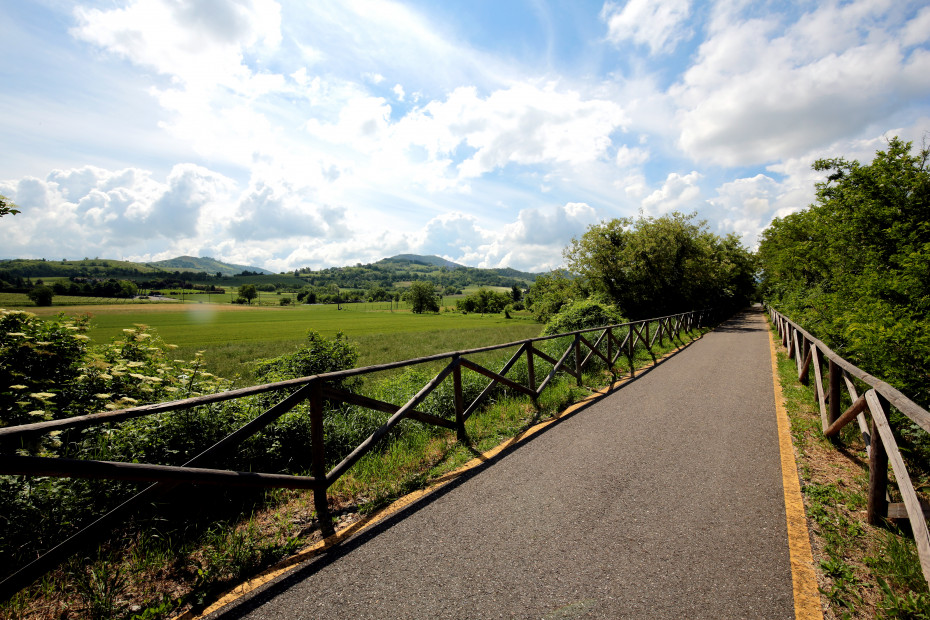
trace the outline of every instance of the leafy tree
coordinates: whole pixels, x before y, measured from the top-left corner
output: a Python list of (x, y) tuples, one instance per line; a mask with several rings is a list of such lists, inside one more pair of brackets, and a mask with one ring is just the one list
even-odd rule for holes
[(509, 294), (496, 292), (485, 288), (481, 288), (476, 292), (456, 301), (457, 309), (461, 312), (494, 313), (502, 312), (513, 300)]
[(604, 295), (615, 304), (622, 313), (632, 319), (671, 314), (704, 307), (721, 306), (740, 307), (753, 297), (755, 264), (751, 254), (733, 235), (722, 239), (708, 231), (705, 221), (694, 221), (696, 214), (673, 213), (660, 217), (621, 218), (590, 226), (580, 239), (574, 239), (564, 252), (569, 270), (583, 277), (593, 290)]
[(439, 306), (433, 283), (422, 281), (417, 281), (412, 283), (406, 294), (406, 300), (411, 303), (413, 313), (434, 312), (439, 312)]
[(806, 210), (775, 220), (762, 234), (759, 251), (764, 297), (835, 350), (864, 369), (894, 385), (925, 406), (930, 403), (930, 251), (930, 172), (927, 165), (930, 152), (926, 147), (913, 153), (912, 145), (895, 138), (868, 164), (838, 158), (817, 160), (813, 169), (828, 173), (825, 181), (817, 184), (816, 202)]
[(525, 299), (526, 306), (532, 313), (537, 322), (545, 323), (555, 314), (559, 311), (562, 306), (576, 299), (582, 299), (587, 297), (587, 291), (583, 290), (581, 281), (569, 279), (564, 272), (555, 271), (547, 275), (538, 276), (527, 292)]
[(246, 301), (250, 305), (252, 300), (257, 297), (257, 290), (255, 284), (247, 284), (240, 287), (238, 291), (238, 297)]
[(523, 292), (519, 285), (514, 284), (511, 288), (511, 298), (513, 302), (517, 302), (521, 301), (523, 297)]
[(40, 285), (31, 289), (27, 294), (30, 300), (31, 300), (38, 306), (51, 306), (54, 294), (53, 289), (44, 285)]
[(3, 195), (0, 195), (0, 217), (9, 214), (14, 215), (20, 213), (15, 204)]

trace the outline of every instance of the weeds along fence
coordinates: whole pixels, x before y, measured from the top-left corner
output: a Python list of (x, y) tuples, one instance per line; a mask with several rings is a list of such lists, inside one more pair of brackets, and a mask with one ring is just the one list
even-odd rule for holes
[[(0, 429), (0, 475), (75, 478), (153, 483), (37, 558), (15, 570), (0, 585), (0, 598), (7, 599), (78, 551), (99, 542), (125, 523), (137, 509), (180, 485), (189, 484), (233, 487), (311, 489), (322, 532), (331, 533), (333, 529), (326, 491), (404, 419), (455, 431), (459, 440), (466, 440), (465, 423), (498, 388), (528, 396), (535, 404), (557, 373), (565, 373), (582, 385), (585, 370), (635, 375), (634, 357), (647, 354), (655, 361), (654, 347), (683, 342), (681, 333), (714, 324), (721, 318), (716, 311), (704, 310), (467, 350), (299, 378), (186, 399)], [(289, 392), (278, 402), (180, 466), (31, 456), (16, 451), (46, 434), (117, 423), (153, 415), (190, 410), (215, 403), (277, 392)], [(303, 402), (309, 403), (311, 476), (207, 468)], [(327, 439), (324, 435), (324, 411), (347, 405), (364, 408), (390, 417), (366, 437), (327, 472)], [(442, 368), (403, 404), (394, 404), (353, 391), (353, 378), (415, 365)], [(430, 394), (451, 377), (454, 415), (442, 416), (421, 406)], [(499, 371), (490, 370), (472, 360), (479, 354), (517, 349)], [(469, 377), (468, 399), (463, 388), (463, 372), (477, 373), (478, 377)]]
[[(893, 433), (890, 418), (892, 407), (925, 431), (930, 432), (930, 414), (894, 388), (858, 368), (835, 353), (822, 342), (777, 311), (769, 307), (770, 316), (778, 331), (790, 358), (796, 361), (799, 380), (806, 385), (813, 369), (816, 392), (824, 435), (838, 442), (840, 430), (856, 419), (868, 452), (869, 484), (867, 499), (867, 517), (870, 524), (880, 525), (886, 520), (908, 520), (915, 540), (924, 577), (930, 585), (930, 538), (926, 518), (930, 511), (930, 505), (917, 495)], [(903, 502), (891, 503), (889, 497), (889, 462)], [(851, 405), (841, 412), (842, 389), (845, 385)], [(823, 365), (828, 367), (824, 382)], [(860, 394), (857, 385), (866, 391)]]

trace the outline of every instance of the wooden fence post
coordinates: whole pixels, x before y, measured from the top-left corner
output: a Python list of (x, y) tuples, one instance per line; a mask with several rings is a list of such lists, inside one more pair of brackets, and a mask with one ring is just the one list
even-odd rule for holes
[[(310, 399), (311, 433), (312, 465), (312, 475), (319, 480), (325, 480), (326, 476), (325, 463), (325, 442), (323, 424), (323, 403), (321, 391), (319, 385), (314, 384)], [(332, 520), (328, 505), (327, 490), (326, 486), (314, 489), (314, 505), (320, 525), (321, 532), (325, 536), (331, 535), (334, 531)]]
[(830, 358), (828, 366), (828, 406), (828, 423), (832, 425), (839, 417), (841, 413), (840, 405), (841, 397), (841, 389), (842, 373), (840, 367)]
[(582, 387), (582, 363), (580, 343), (580, 334), (575, 334), (573, 343), (575, 362), (575, 367), (577, 374), (577, 385)]
[[(867, 503), (867, 520), (872, 525), (882, 525), (888, 514), (887, 490), (888, 482), (888, 456), (875, 422), (874, 416), (872, 416), (871, 425), (869, 459), (869, 485)], [(888, 400), (876, 393), (883, 411), (887, 417), (889, 410)]]
[[(528, 342), (525, 344), (527, 359), (528, 387), (534, 392), (537, 391), (535, 375), (535, 370), (533, 350), (532, 342)], [(538, 397), (534, 396), (532, 398), (534, 405), (538, 405)]]
[(460, 359), (460, 355), (454, 355), (453, 360), (454, 365), (453, 374), (454, 405), (456, 420), (456, 432), (458, 441), (463, 442), (467, 442), (467, 436), (464, 424), (464, 403)]

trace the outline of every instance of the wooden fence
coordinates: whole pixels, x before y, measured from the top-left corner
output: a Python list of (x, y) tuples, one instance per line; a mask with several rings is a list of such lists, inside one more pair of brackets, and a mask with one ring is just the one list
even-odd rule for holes
[[(866, 515), (870, 524), (879, 525), (887, 519), (908, 519), (914, 536), (924, 577), (930, 585), (930, 539), (926, 519), (930, 507), (916, 493), (892, 431), (889, 416), (892, 406), (926, 431), (930, 433), (930, 414), (891, 386), (868, 374), (837, 355), (823, 343), (776, 310), (769, 308), (771, 319), (776, 326), (790, 358), (796, 361), (799, 380), (807, 384), (812, 369), (824, 435), (836, 440), (844, 426), (856, 419), (866, 445), (869, 459), (869, 483)], [(903, 503), (890, 503), (888, 493), (889, 478), (887, 469), (890, 462)], [(841, 411), (842, 389), (845, 385), (851, 404), (845, 411)], [(868, 387), (863, 394), (859, 394), (855, 380)], [(826, 386), (823, 375), (823, 367), (827, 365)], [(870, 413), (871, 423), (866, 420), (866, 412)]]
[[(72, 477), (121, 480), (153, 483), (29, 564), (19, 568), (0, 583), (0, 598), (7, 599), (80, 549), (100, 541), (117, 528), (143, 504), (185, 483), (244, 487), (313, 489), (315, 507), (324, 533), (333, 532), (326, 490), (405, 418), (456, 431), (460, 440), (465, 438), (465, 421), (475, 413), (497, 386), (505, 386), (536, 401), (559, 371), (570, 374), (581, 386), (584, 370), (597, 358), (616, 376), (618, 360), (625, 356), (631, 375), (635, 375), (634, 357), (639, 349), (652, 355), (656, 341), (682, 342), (681, 333), (718, 322), (717, 311), (704, 310), (539, 338), (306, 377), (181, 400), (24, 425), (0, 428), (0, 475)], [(180, 466), (39, 457), (18, 455), (13, 452), (25, 440), (56, 431), (94, 426), (248, 397), (257, 394), (294, 389), (277, 404)], [(305, 400), (309, 402), (312, 464), (310, 476), (234, 471), (207, 468), (207, 464), (241, 444)], [(326, 402), (354, 405), (390, 414), (389, 419), (327, 473), (323, 417)], [(425, 363), (442, 363), (442, 369), (405, 403), (399, 405), (381, 401), (336, 387), (345, 379)], [(453, 383), (455, 419), (449, 419), (417, 409), (432, 391), (450, 376)], [(516, 348), (516, 352), (498, 373), (469, 360), (480, 353)], [(478, 373), (490, 379), (485, 389), (469, 403), (465, 402), (462, 386), (462, 370)], [(539, 342), (570, 336), (571, 342), (557, 360), (538, 348)], [(506, 374), (525, 356), (527, 367), (527, 386), (508, 378)], [(550, 366), (549, 372), (537, 386), (536, 363)]]

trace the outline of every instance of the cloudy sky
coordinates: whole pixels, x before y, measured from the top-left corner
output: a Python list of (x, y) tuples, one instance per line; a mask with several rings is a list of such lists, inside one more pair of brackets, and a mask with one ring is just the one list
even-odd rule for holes
[(561, 249), (593, 223), (617, 217), (697, 211), (716, 233), (737, 232), (749, 248), (772, 218), (804, 207), (812, 201), (815, 158), (843, 156), (867, 161), (894, 134), (919, 144), (930, 129), (930, 9), (925, 0), (776, 1), (604, 0), (470, 0), (463, 2), (360, 0), (23, 0), (0, 3), (0, 193), (17, 202), (23, 213), (0, 220), (0, 257), (164, 259), (188, 253), (281, 271), (369, 262), (398, 253), (436, 254), (472, 266), (546, 270), (562, 264)]

